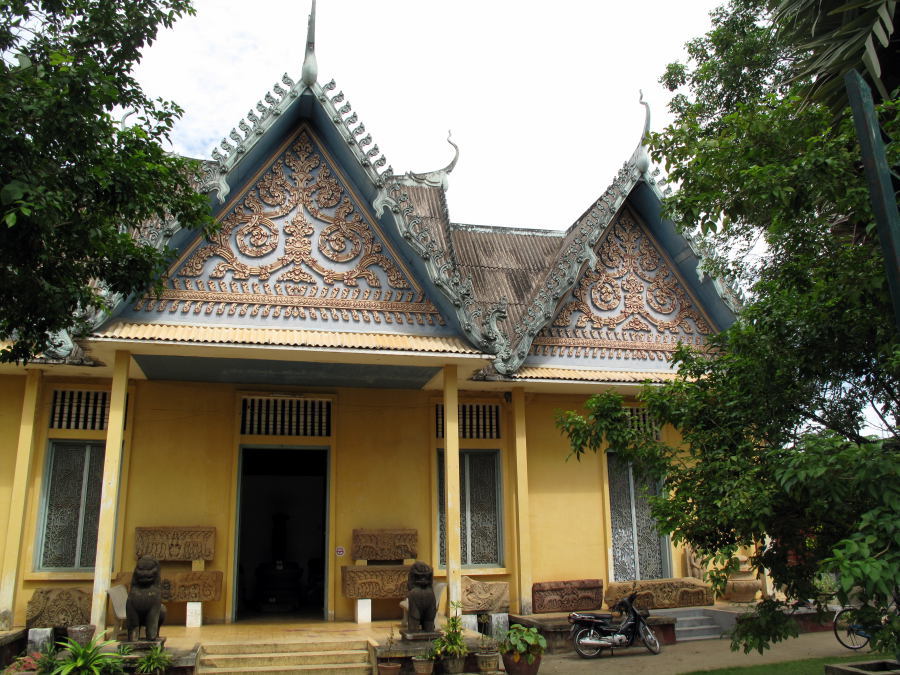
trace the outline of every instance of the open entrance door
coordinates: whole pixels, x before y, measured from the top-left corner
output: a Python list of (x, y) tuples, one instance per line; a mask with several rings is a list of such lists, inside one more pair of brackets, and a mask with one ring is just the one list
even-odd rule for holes
[(328, 450), (321, 448), (288, 448), (244, 447), (241, 458), (237, 575), (236, 620), (269, 617), (277, 620), (323, 618), (325, 611), (325, 562)]

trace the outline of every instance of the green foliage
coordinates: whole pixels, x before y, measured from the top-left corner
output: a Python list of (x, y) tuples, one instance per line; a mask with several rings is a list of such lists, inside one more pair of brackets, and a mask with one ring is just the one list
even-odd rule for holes
[(499, 642), (499, 650), (501, 654), (511, 653), (516, 662), (524, 658), (528, 664), (533, 663), (536, 657), (541, 656), (547, 647), (546, 640), (535, 627), (525, 627), (520, 624), (512, 624), (502, 636)]
[[(29, 360), (53, 345), (53, 334), (65, 330), (77, 335), (90, 328), (90, 315), (109, 307), (109, 297), (142, 292), (158, 280), (170, 257), (169, 252), (134, 242), (132, 229), (154, 218), (178, 221), (182, 227), (211, 227), (208, 200), (194, 190), (199, 163), (167, 153), (162, 145), (182, 111), (173, 103), (147, 98), (131, 74), (143, 47), (154, 42), (159, 26), (170, 27), (179, 16), (193, 13), (189, 0), (150, 0), (138, 3), (124, 0), (17, 0), (0, 5), (0, 216), (0, 339), (12, 343), (0, 352), (0, 361)], [(118, 120), (125, 110), (133, 112), (133, 125), (125, 128)]]
[(57, 659), (52, 675), (112, 675), (124, 672), (122, 658), (114, 651), (104, 651), (115, 643), (112, 641), (103, 641), (100, 636), (96, 636), (84, 646), (70, 639), (65, 639), (58, 644), (63, 650)]
[(464, 631), (460, 614), (461, 608), (461, 601), (451, 601), (451, 614), (448, 618), (442, 635), (433, 641), (433, 651), (435, 659), (463, 657), (469, 653), (464, 638)]
[(135, 669), (137, 673), (148, 673), (152, 674), (159, 673), (163, 673), (172, 663), (172, 657), (161, 644), (154, 644), (150, 650), (138, 658), (135, 664)]
[[(825, 105), (805, 103), (796, 69), (796, 51), (783, 32), (772, 31), (768, 3), (736, 0), (714, 13), (712, 31), (688, 44), (690, 63), (671, 65), (661, 80), (673, 90), (684, 87), (671, 102), (676, 122), (652, 138), (654, 159), (664, 161), (679, 190), (664, 203), (664, 211), (699, 241), (707, 254), (706, 269), (745, 287), (748, 300), (734, 324), (711, 339), (705, 352), (681, 346), (673, 355), (679, 378), (662, 386), (645, 386), (640, 397), (657, 423), (680, 429), (682, 441), (671, 446), (630, 427), (619, 396), (609, 392), (590, 398), (584, 410), (559, 413), (556, 424), (570, 439), (572, 455), (608, 448), (622, 454), (647, 479), (664, 482), (664, 494), (649, 499), (660, 529), (694, 548), (713, 567), (709, 581), (721, 589), (739, 547), (754, 547), (751, 565), (766, 571), (787, 596), (787, 603), (766, 602), (737, 628), (734, 646), (760, 650), (794, 633), (787, 611), (793, 603), (822, 600), (817, 584), (823, 573), (837, 574), (839, 600), (855, 587), (880, 612), (900, 590), (900, 442), (896, 415), (900, 407), (900, 348), (856, 138), (847, 114), (837, 119)], [(896, 94), (877, 108), (883, 128), (893, 139), (900, 139), (900, 99)], [(880, 419), (885, 438), (866, 437), (864, 426), (869, 409)], [(900, 165), (900, 142), (887, 142), (889, 164)], [(882, 635), (886, 643), (898, 636), (888, 621)]]

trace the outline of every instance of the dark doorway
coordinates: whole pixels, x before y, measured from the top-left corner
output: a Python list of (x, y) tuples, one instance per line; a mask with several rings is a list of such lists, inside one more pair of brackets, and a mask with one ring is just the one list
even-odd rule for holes
[(238, 586), (236, 619), (241, 620), (268, 616), (282, 620), (290, 616), (301, 618), (323, 618), (325, 605), (324, 582), (328, 453), (326, 449), (290, 448), (243, 448), (241, 469), (238, 556)]

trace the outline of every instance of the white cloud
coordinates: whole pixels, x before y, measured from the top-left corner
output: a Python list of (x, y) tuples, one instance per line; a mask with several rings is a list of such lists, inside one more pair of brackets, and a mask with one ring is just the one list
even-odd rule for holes
[[(684, 57), (682, 44), (708, 30), (712, 0), (623, 2), (464, 0), (449, 3), (430, 0), (319, 0), (317, 12), (316, 47), (320, 83), (334, 77), (397, 173), (441, 168), (453, 155), (445, 140), (449, 128), (462, 152), (447, 193), (452, 221), (458, 222), (560, 229), (567, 227), (599, 196), (638, 143), (645, 111), (638, 103), (639, 88), (652, 105), (654, 130), (662, 127), (669, 95), (657, 82), (667, 63)], [(177, 101), (186, 111), (173, 136), (175, 150), (204, 158), (285, 72), (297, 81), (305, 49), (308, 3), (295, 0), (196, 0), (197, 16), (182, 19), (148, 50), (137, 75), (149, 94)]]

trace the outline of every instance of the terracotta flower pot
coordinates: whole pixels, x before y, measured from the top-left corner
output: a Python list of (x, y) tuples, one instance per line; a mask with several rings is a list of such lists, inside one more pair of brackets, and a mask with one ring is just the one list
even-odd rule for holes
[(536, 656), (531, 664), (528, 663), (526, 658), (523, 657), (516, 661), (513, 654), (509, 653), (502, 655), (504, 666), (508, 675), (535, 675), (538, 671), (541, 660), (541, 656)]
[(464, 673), (465, 657), (452, 657), (448, 658), (444, 658), (441, 662), (443, 672), (449, 674), (457, 674)]
[(377, 663), (379, 675), (395, 675), (401, 671), (402, 663), (386, 661)]
[(412, 657), (412, 663), (414, 672), (418, 675), (429, 675), (433, 673), (434, 665), (434, 661), (431, 659)]
[(499, 670), (498, 663), (499, 652), (476, 652), (476, 658), (480, 672), (485, 673), (491, 673)]

